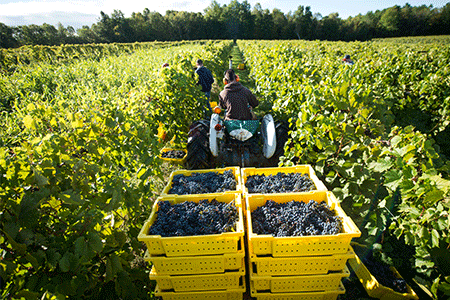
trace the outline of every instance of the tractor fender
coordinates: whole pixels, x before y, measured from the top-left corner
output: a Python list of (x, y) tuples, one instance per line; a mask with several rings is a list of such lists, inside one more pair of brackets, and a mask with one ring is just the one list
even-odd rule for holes
[(209, 145), (211, 152), (214, 157), (218, 157), (219, 153), (218, 132), (216, 131), (215, 126), (220, 123), (220, 118), (218, 114), (213, 113), (211, 117), (210, 123), (209, 134)]
[(276, 138), (275, 123), (273, 118), (272, 115), (268, 114), (263, 117), (263, 118), (261, 122), (261, 133), (263, 141), (263, 156), (268, 159), (272, 157), (274, 155), (276, 148), (277, 145)]

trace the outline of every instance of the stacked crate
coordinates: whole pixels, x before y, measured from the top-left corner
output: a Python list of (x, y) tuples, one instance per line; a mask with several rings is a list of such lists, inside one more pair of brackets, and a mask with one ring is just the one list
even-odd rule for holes
[[(172, 172), (169, 182), (161, 196), (154, 204), (150, 217), (145, 223), (138, 237), (139, 240), (145, 242), (147, 249), (144, 259), (152, 264), (150, 278), (157, 281), (155, 295), (160, 297), (164, 300), (181, 299), (185, 300), (220, 299), (242, 299), (245, 291), (245, 260), (244, 237), (244, 222), (242, 202), (240, 174), (239, 167), (210, 170), (187, 171), (183, 170)], [(210, 201), (214, 199), (220, 202), (229, 203), (234, 202), (239, 214), (235, 232), (195, 236), (171, 237), (165, 237), (148, 235), (149, 229), (156, 219), (159, 201), (168, 201), (172, 204), (188, 201), (198, 202), (205, 199)], [(222, 173), (228, 170), (232, 170), (237, 182), (237, 187), (235, 191), (219, 193), (192, 195), (169, 195), (168, 192), (171, 188), (173, 176), (180, 174), (187, 176), (191, 173), (214, 172)]]
[[(352, 238), (360, 236), (360, 231), (351, 219), (343, 211), (333, 193), (327, 191), (326, 187), (317, 177), (313, 169), (308, 165), (294, 167), (276, 168), (241, 168), (243, 189), (243, 195), (245, 199), (246, 230), (247, 234), (248, 249), (249, 279), (251, 296), (258, 300), (275, 299), (295, 299), (335, 300), (339, 294), (344, 294), (345, 290), (341, 282), (342, 278), (349, 276), (349, 272), (346, 268), (347, 260), (354, 257), (354, 253), (351, 249), (350, 242)], [(288, 237), (275, 237), (271, 235), (261, 235), (253, 233), (252, 225), (251, 212), (260, 206), (264, 205), (267, 200), (272, 200), (278, 203), (285, 203), (293, 200), (307, 202), (314, 200), (318, 202), (324, 201), (343, 219), (343, 232), (335, 235)], [(280, 172), (285, 173), (307, 173), (316, 187), (316, 191), (297, 193), (263, 194), (250, 194), (245, 186), (248, 177), (254, 175), (275, 175)]]

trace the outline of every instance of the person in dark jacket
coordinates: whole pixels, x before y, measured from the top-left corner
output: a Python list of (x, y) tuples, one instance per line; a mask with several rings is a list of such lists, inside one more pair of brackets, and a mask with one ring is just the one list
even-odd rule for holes
[[(197, 85), (201, 85), (202, 89), (202, 92), (204, 92), (206, 97), (206, 106), (210, 113), (212, 113), (212, 110), (209, 103), (212, 84), (214, 83), (214, 79), (212, 74), (210, 70), (203, 66), (203, 61), (199, 58), (196, 63), (197, 67), (196, 71), (194, 72), (199, 75), (198, 76), (199, 80), (198, 79)], [(206, 111), (205, 114), (206, 116)]]
[(225, 72), (224, 77), (224, 83), (226, 83), (223, 91), (219, 95), (219, 103), (220, 107), (226, 110), (225, 120), (235, 119), (236, 120), (249, 120), (253, 119), (251, 109), (256, 107), (259, 103), (259, 102), (256, 98), (251, 91), (238, 82), (238, 78), (233, 69), (230, 69)]

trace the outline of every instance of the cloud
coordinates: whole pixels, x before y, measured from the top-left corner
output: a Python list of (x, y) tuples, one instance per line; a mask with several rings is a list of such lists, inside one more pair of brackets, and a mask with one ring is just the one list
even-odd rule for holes
[(98, 9), (99, 5), (102, 1), (86, 0), (76, 0), (74, 1), (21, 1), (12, 3), (0, 4), (0, 16), (6, 16), (10, 17), (15, 16), (23, 16), (36, 14), (49, 13), (57, 11), (73, 12), (77, 12), (87, 14), (92, 14), (93, 12), (97, 12), (101, 11)]
[(71, 26), (76, 29), (80, 28), (85, 25), (90, 26), (94, 23), (98, 22), (100, 17), (100, 13), (96, 14), (88, 14), (77, 12), (53, 11), (54, 12), (43, 13), (39, 13), (29, 14), (21, 16), (0, 16), (0, 22), (10, 26), (30, 25), (33, 24), (37, 25), (41, 25), (45, 23), (52, 25), (56, 27), (58, 23), (61, 23), (64, 27)]
[(202, 12), (210, 3), (202, 0), (180, 1), (174, 0), (152, 1), (147, 2), (139, 0), (128, 0), (124, 6), (124, 0), (111, 0), (107, 1), (103, 1), (101, 6), (101, 10), (109, 14), (116, 10), (120, 10), (127, 16), (131, 16), (131, 13), (136, 12), (142, 12), (146, 7), (151, 11), (155, 11), (159, 12), (164, 15), (167, 10)]
[(80, 28), (84, 25), (90, 26), (98, 21), (101, 11), (110, 15), (115, 10), (119, 10), (123, 12), (126, 17), (130, 17), (133, 12), (142, 12), (146, 7), (151, 11), (157, 11), (164, 15), (167, 10), (179, 10), (188, 11), (201, 12), (211, 3), (200, 0), (185, 1), (175, 0), (154, 1), (130, 0), (62, 0), (18, 0), (20, 1), (0, 4), (0, 22), (10, 26), (28, 25), (33, 24), (39, 25), (45, 23), (55, 25), (60, 22), (65, 26), (71, 25), (75, 28)]

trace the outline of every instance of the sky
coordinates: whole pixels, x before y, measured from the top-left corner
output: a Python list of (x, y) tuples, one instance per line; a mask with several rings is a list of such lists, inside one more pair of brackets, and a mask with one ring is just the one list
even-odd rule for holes
[[(0, 22), (10, 26), (28, 25), (32, 24), (41, 25), (45, 23), (56, 26), (60, 22), (64, 27), (71, 26), (77, 29), (85, 25), (90, 26), (100, 20), (100, 10), (109, 15), (115, 10), (121, 10), (127, 18), (134, 12), (142, 12), (146, 7), (151, 11), (157, 11), (164, 15), (167, 10), (180, 10), (194, 12), (204, 12), (204, 9), (210, 5), (212, 1), (193, 0), (189, 1), (177, 0), (160, 0), (154, 1), (130, 0), (8, 0), (0, 0)], [(301, 1), (279, 0), (247, 0), (253, 9), (254, 5), (259, 2), (263, 8), (272, 11), (275, 7), (286, 13), (295, 11), (300, 6), (310, 6), (313, 14), (319, 13), (323, 16), (338, 12), (340, 18), (344, 19), (371, 11), (381, 10), (396, 5), (403, 6), (407, 3), (413, 6), (430, 5), (434, 7), (443, 7), (448, 1), (431, 1), (411, 0), (407, 1), (383, 0), (348, 0), (344, 1), (330, 0)], [(230, 3), (230, 0), (216, 0), (222, 5)], [(241, 4), (243, 0), (238, 0)]]

